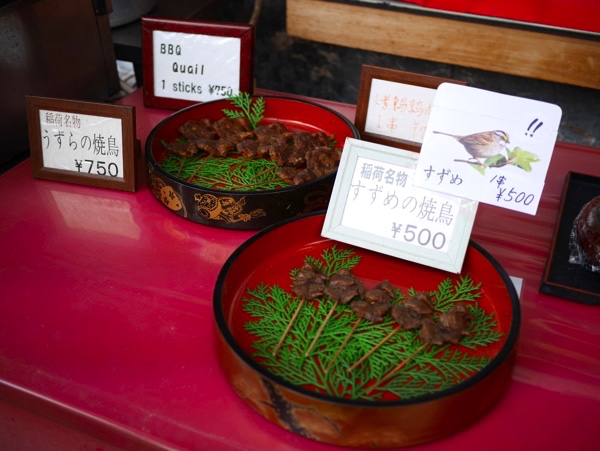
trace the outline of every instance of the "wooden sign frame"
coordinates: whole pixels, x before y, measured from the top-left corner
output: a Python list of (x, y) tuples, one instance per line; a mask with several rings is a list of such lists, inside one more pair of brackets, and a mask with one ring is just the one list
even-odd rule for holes
[(591, 305), (600, 305), (600, 286), (598, 282), (600, 274), (579, 263), (570, 262), (574, 245), (572, 241), (576, 235), (573, 229), (578, 216), (585, 205), (600, 194), (600, 177), (573, 172), (568, 172), (564, 183), (557, 220), (554, 229), (552, 242), (544, 272), (540, 291), (544, 293), (573, 301)]
[[(30, 151), (34, 178), (133, 192), (136, 190), (135, 160), (136, 146), (136, 134), (135, 107), (129, 106), (30, 96), (26, 96)], [(100, 175), (103, 173), (110, 174), (110, 169), (103, 161), (84, 159), (88, 163), (78, 171), (46, 167), (44, 163), (42, 125), (40, 118), (40, 109), (68, 115), (83, 115), (121, 120), (121, 128), (122, 176)], [(71, 150), (74, 156), (81, 158), (81, 151)]]
[(404, 148), (412, 151), (419, 152), (421, 147), (421, 143), (374, 133), (365, 131), (367, 115), (371, 99), (372, 84), (374, 79), (379, 80), (387, 81), (400, 84), (416, 86), (436, 90), (441, 83), (453, 83), (462, 85), (466, 85), (466, 82), (397, 70), (378, 67), (363, 64), (362, 69), (356, 111), (355, 124), (363, 140), (385, 145)]
[(239, 91), (254, 95), (254, 52), (255, 30), (253, 25), (245, 24), (220, 23), (150, 17), (141, 17), (142, 33), (143, 72), (144, 76), (143, 93), (144, 105), (172, 109), (181, 109), (201, 102), (193, 100), (160, 96), (155, 94), (155, 64), (153, 31), (177, 32), (193, 35), (239, 38), (241, 43)]
[[(418, 195), (437, 196), (435, 201), (450, 201), (457, 206), (457, 211), (453, 211), (453, 223), (452, 235), (448, 245), (436, 247), (436, 234), (413, 219), (414, 223), (409, 223), (403, 211), (406, 205), (399, 201), (397, 205), (383, 204), (386, 211), (386, 216), (377, 215), (373, 216), (372, 212), (358, 211), (363, 218), (368, 218), (364, 224), (349, 224), (345, 217), (350, 210), (348, 206), (358, 194), (359, 189), (364, 189), (370, 197), (375, 190), (368, 186), (353, 183), (353, 178), (359, 168), (360, 159), (373, 160), (381, 167), (406, 169), (407, 173), (415, 170), (419, 156), (416, 152), (391, 147), (347, 137), (322, 231), (322, 236), (384, 254), (454, 273), (460, 273), (468, 245), (478, 205), (476, 201), (424, 190)], [(374, 187), (379, 190), (386, 201), (392, 198), (391, 194), (400, 199), (399, 191), (419, 189), (408, 183), (401, 188), (378, 182)], [(396, 225), (398, 220), (397, 236), (392, 231), (392, 225)], [(373, 225), (380, 220), (383, 228)], [(446, 242), (447, 238), (442, 232), (441, 237)], [(386, 235), (378, 232), (385, 230)]]

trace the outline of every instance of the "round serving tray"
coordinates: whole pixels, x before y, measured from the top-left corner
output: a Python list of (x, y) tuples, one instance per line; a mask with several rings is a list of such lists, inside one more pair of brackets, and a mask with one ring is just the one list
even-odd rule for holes
[[(229, 100), (224, 99), (199, 104), (181, 110), (161, 121), (149, 134), (145, 147), (149, 186), (154, 196), (173, 213), (200, 224), (224, 228), (257, 230), (294, 216), (327, 208), (337, 171), (301, 185), (265, 191), (231, 191), (201, 187), (187, 182), (165, 171), (160, 164), (167, 154), (164, 143), (172, 143), (181, 137), (178, 128), (188, 120), (208, 118), (215, 122), (224, 117), (223, 109), (235, 109)], [(347, 137), (360, 138), (355, 126), (346, 118), (332, 109), (303, 100), (272, 96), (263, 96), (265, 103), (265, 113), (259, 125), (265, 125), (277, 121), (283, 123), (290, 131), (315, 133), (321, 131), (335, 139), (338, 147), (342, 148)]]
[[(414, 445), (439, 439), (462, 430), (480, 419), (498, 402), (509, 384), (514, 363), (520, 322), (520, 308), (517, 294), (509, 277), (496, 261), (476, 243), (471, 242), (466, 253), (462, 273), (458, 275), (325, 239), (321, 235), (325, 214), (319, 213), (283, 221), (256, 234), (233, 253), (220, 272), (214, 292), (214, 312), (217, 334), (217, 353), (223, 373), (237, 394), (264, 418), (292, 432), (314, 440), (342, 446), (387, 448)], [(487, 359), (485, 366), (467, 378), (441, 390), (400, 399), (386, 396), (374, 400), (332, 396), (305, 386), (298, 386), (266, 369), (255, 355), (257, 336), (247, 330), (249, 322), (255, 320), (244, 308), (249, 288), (275, 285), (289, 289), (291, 271), (301, 267), (307, 256), (317, 258), (333, 246), (350, 250), (360, 256), (360, 262), (352, 272), (367, 285), (386, 279), (406, 293), (410, 287), (431, 292), (445, 279), (459, 280), (467, 275), (481, 284), (481, 295), (477, 300), (479, 307), (494, 317), (496, 330), (502, 338), (475, 353)]]

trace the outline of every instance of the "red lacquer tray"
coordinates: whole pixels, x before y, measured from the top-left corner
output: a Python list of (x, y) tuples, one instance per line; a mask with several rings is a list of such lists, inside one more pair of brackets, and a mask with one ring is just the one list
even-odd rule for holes
[[(327, 207), (337, 170), (309, 182), (294, 186), (262, 191), (230, 191), (222, 189), (207, 188), (192, 184), (165, 171), (161, 164), (167, 153), (164, 143), (170, 143), (182, 138), (178, 128), (188, 120), (199, 120), (205, 118), (216, 121), (224, 117), (223, 109), (236, 109), (229, 100), (224, 99), (198, 104), (178, 111), (156, 125), (147, 138), (145, 149), (148, 174), (148, 183), (152, 193), (163, 205), (176, 214), (200, 224), (223, 228), (243, 230), (259, 230), (282, 220)], [(276, 96), (264, 96), (265, 110), (259, 125), (266, 125), (278, 121), (294, 132), (322, 132), (336, 139), (336, 147), (342, 148), (347, 137), (358, 138), (359, 134), (355, 126), (344, 116), (329, 108), (306, 101)]]
[[(385, 447), (408, 446), (441, 438), (465, 428), (491, 409), (503, 394), (510, 380), (520, 322), (520, 310), (517, 294), (508, 276), (489, 254), (475, 243), (471, 243), (466, 255), (462, 273), (458, 275), (335, 242), (320, 236), (324, 220), (324, 214), (315, 214), (277, 224), (262, 231), (243, 244), (227, 261), (218, 278), (214, 296), (214, 310), (217, 327), (220, 362), (226, 377), (241, 397), (262, 416), (287, 429), (311, 439), (344, 446)], [(385, 278), (406, 293), (409, 288), (433, 292), (442, 281), (449, 278), (455, 280), (467, 275), (476, 283), (481, 282), (481, 295), (476, 302), (488, 313), (494, 313), (501, 339), (477, 352), (490, 359), (486, 366), (470, 377), (442, 390), (405, 399), (357, 400), (335, 397), (316, 392), (308, 387), (299, 387), (263, 368), (252, 358), (255, 336), (249, 333), (245, 326), (252, 318), (241, 307), (248, 288), (263, 284), (290, 287), (290, 270), (301, 267), (307, 255), (317, 258), (332, 245), (342, 248), (351, 248), (362, 259), (352, 272), (370, 288)]]

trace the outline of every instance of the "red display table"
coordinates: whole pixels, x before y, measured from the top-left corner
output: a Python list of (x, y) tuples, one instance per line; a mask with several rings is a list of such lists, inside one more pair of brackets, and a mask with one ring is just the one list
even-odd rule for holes
[[(136, 194), (33, 179), (29, 159), (0, 177), (0, 447), (4, 449), (73, 449), (84, 446), (142, 448), (278, 450), (293, 449), (328, 450), (332, 447), (304, 439), (267, 422), (238, 398), (220, 372), (213, 346), (212, 296), (215, 280), (225, 260), (252, 233), (200, 226), (171, 213), (153, 197), (144, 181), (143, 160), (139, 163), (140, 186)], [(511, 276), (521, 279), (522, 326), (516, 365), (508, 392), (496, 407), (472, 427), (445, 440), (423, 445), (419, 450), (594, 449), (598, 446), (600, 417), (600, 308), (542, 294), (539, 289), (551, 242), (565, 176), (570, 171), (600, 176), (600, 150), (559, 143), (556, 148), (536, 217), (480, 204), (472, 238), (497, 259)], [(152, 128), (172, 111), (144, 108), (140, 91), (122, 102), (136, 106), (138, 137), (143, 142)], [(321, 102), (353, 119), (354, 106)]]

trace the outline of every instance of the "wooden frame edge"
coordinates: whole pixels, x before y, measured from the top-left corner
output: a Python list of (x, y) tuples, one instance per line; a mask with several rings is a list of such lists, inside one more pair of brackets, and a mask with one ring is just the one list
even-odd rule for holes
[(419, 152), (421, 147), (420, 143), (373, 133), (365, 131), (366, 121), (369, 106), (372, 83), (374, 79), (387, 81), (401, 84), (405, 84), (427, 88), (436, 89), (441, 84), (446, 82), (463, 85), (467, 85), (466, 82), (404, 71), (368, 65), (363, 65), (362, 67), (357, 104), (356, 108), (355, 125), (359, 132), (362, 139), (384, 145), (399, 147), (412, 151)]
[[(136, 130), (135, 107), (131, 106), (108, 104), (101, 103), (32, 96), (26, 96), (26, 102), (30, 150), (32, 165), (32, 176), (35, 178), (132, 192), (136, 191), (135, 159), (136, 155)], [(110, 118), (121, 120), (123, 167), (123, 177), (117, 178), (88, 173), (45, 167), (43, 161), (41, 127), (39, 112), (43, 109), (64, 113), (73, 113)]]
[(181, 109), (199, 103), (198, 101), (173, 98), (156, 96), (154, 92), (154, 79), (153, 31), (168, 31), (200, 35), (217, 36), (239, 38), (241, 42), (240, 55), (240, 70), (239, 91), (254, 95), (254, 53), (255, 29), (253, 25), (246, 24), (201, 22), (193, 20), (172, 19), (145, 16), (141, 18), (142, 48), (144, 83), (142, 87), (144, 106), (173, 109)]

